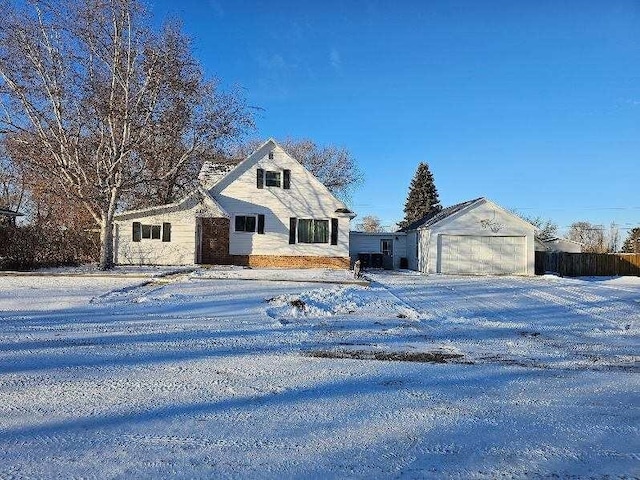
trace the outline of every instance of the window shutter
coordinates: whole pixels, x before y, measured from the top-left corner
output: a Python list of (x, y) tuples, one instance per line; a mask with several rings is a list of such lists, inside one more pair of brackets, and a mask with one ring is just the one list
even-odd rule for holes
[(290, 217), (290, 225), (289, 240), (289, 244), (295, 244), (296, 242), (297, 217)]
[(264, 170), (262, 169), (257, 169), (257, 188), (259, 189), (263, 189), (264, 187)]
[(257, 233), (260, 234), (264, 234), (265, 222), (265, 215), (259, 213), (258, 218)]
[(283, 189), (290, 189), (290, 177), (291, 171), (289, 170), (283, 170)]
[(133, 233), (132, 231), (133, 237), (133, 242), (140, 242), (141, 240), (141, 223), (139, 222), (133, 222)]
[(170, 242), (171, 240), (171, 223), (163, 223), (162, 232), (162, 242)]
[(331, 221), (331, 245), (337, 245), (338, 243), (338, 227), (339, 223), (337, 218), (332, 218)]

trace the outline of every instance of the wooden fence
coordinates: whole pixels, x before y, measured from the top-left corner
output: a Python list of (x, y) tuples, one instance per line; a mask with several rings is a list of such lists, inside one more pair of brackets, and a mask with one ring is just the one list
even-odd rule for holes
[(561, 276), (573, 277), (582, 276), (621, 276), (625, 275), (640, 276), (640, 254), (617, 254), (549, 252), (536, 252), (535, 267), (536, 274), (543, 274), (547, 272), (555, 273)]

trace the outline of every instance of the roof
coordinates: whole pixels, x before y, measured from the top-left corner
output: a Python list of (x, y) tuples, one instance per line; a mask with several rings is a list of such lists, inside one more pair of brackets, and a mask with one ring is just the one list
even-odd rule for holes
[(114, 216), (115, 219), (124, 219), (128, 217), (144, 216), (153, 214), (157, 212), (179, 210), (181, 206), (191, 199), (195, 195), (200, 195), (201, 199), (210, 205), (210, 209), (221, 216), (226, 217), (230, 216), (209, 193), (205, 188), (199, 187), (178, 201), (173, 203), (149, 207), (141, 209), (124, 211)]
[(240, 163), (244, 159), (227, 159), (223, 160), (213, 160), (205, 161), (202, 166), (198, 176), (199, 182), (206, 188), (210, 188), (220, 181), (223, 178)]
[(557, 237), (552, 237), (541, 239), (540, 239), (543, 243), (557, 241), (562, 241), (576, 244), (581, 245), (585, 245), (581, 242), (580, 242), (573, 240), (559, 237), (555, 236)]
[(485, 200), (483, 196), (475, 199), (456, 204), (443, 209), (438, 212), (431, 213), (422, 218), (411, 223), (399, 231), (403, 232), (414, 230), (420, 228), (428, 227), (437, 223), (471, 205), (481, 200)]
[(0, 215), (11, 217), (23, 216), (23, 214), (16, 211), (0, 208)]

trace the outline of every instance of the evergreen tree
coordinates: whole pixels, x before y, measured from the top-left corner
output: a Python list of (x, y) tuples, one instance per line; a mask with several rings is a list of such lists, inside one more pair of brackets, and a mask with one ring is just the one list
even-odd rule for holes
[(428, 214), (437, 213), (442, 209), (432, 173), (430, 171), (427, 163), (420, 162), (410, 185), (408, 194), (404, 209), (405, 217), (399, 224), (402, 229), (411, 223), (422, 218)]
[(640, 253), (640, 227), (634, 227), (629, 233), (627, 238), (624, 243), (622, 248), (622, 252), (627, 253)]

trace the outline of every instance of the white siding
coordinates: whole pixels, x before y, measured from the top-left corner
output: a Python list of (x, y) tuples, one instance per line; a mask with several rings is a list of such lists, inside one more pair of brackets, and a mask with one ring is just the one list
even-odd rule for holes
[[(115, 221), (114, 244), (114, 260), (116, 264), (153, 265), (189, 265), (195, 262), (195, 205), (186, 205), (184, 210), (152, 214), (144, 216), (131, 216), (125, 219)], [(133, 242), (132, 237), (133, 222), (151, 225), (161, 225), (166, 222), (171, 223), (171, 241), (166, 243), (161, 240), (142, 239), (138, 242)]]
[[(326, 256), (339, 257), (349, 257), (349, 229), (350, 219), (343, 214), (336, 214), (336, 209), (344, 207), (318, 180), (295, 160), (291, 158), (279, 147), (275, 147), (273, 160), (268, 158), (269, 149), (265, 148), (259, 153), (259, 161), (241, 163), (233, 173), (212, 188), (211, 193), (224, 209), (231, 215), (230, 254), (237, 255)], [(289, 228), (290, 216), (302, 219), (339, 219), (338, 246), (329, 243), (307, 244), (301, 243), (289, 244)], [(291, 188), (273, 187), (256, 188), (257, 168), (272, 171), (282, 171), (286, 169), (291, 171)], [(234, 232), (234, 215), (258, 215), (265, 214), (265, 234)]]
[(419, 246), (418, 250), (417, 263), (416, 269), (427, 274), (428, 270), (430, 253), (430, 230), (420, 230), (416, 232), (417, 234), (416, 240)]
[(412, 231), (407, 233), (406, 240), (406, 248), (408, 261), (408, 265), (409, 269), (414, 270), (419, 270), (418, 265), (418, 255), (419, 253), (417, 248), (418, 242), (417, 233), (416, 231)]

